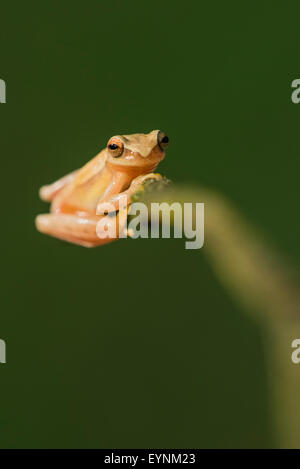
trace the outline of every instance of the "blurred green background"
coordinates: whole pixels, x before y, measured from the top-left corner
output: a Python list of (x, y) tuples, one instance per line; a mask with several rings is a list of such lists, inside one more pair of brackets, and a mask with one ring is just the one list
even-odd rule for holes
[(40, 2), (32, 1), (1, 4), (0, 55), (0, 77), (7, 82), (7, 105), (0, 105), (2, 256), (0, 337), (7, 342), (7, 365), (0, 365), (0, 448), (34, 447), (81, 448), (275, 447), (279, 445), (263, 345), (266, 329), (243, 311), (220, 284), (205, 256), (205, 247), (200, 251), (186, 251), (183, 240), (125, 240), (92, 250), (70, 245), (37, 233), (34, 226), (35, 215), (48, 211), (48, 206), (38, 199), (38, 188), (83, 165), (101, 149), (113, 134), (145, 132), (158, 128), (167, 132), (171, 141), (167, 156), (158, 171), (174, 181), (210, 186), (229, 197), (249, 221), (260, 228), (286, 256), (300, 266), (299, 179), (299, 142), (300, 106), (291, 103), (291, 81), (300, 77), (299, 38), (300, 2), (248, 1), (207, 2), (133, 1)]

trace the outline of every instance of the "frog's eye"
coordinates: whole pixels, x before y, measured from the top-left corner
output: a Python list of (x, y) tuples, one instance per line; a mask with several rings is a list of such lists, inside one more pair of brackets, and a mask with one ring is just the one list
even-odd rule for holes
[(164, 132), (160, 131), (159, 130), (157, 137), (158, 144), (161, 150), (163, 151), (167, 148), (169, 143), (169, 139), (167, 135)]
[(123, 152), (124, 148), (123, 142), (119, 139), (115, 137), (114, 137), (110, 139), (107, 146), (109, 153), (115, 158), (117, 158), (121, 156)]

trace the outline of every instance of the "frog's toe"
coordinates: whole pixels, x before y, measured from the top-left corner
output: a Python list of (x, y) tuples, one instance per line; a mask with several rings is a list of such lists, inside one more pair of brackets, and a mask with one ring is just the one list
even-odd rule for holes
[(48, 214), (39, 214), (35, 219), (35, 224), (38, 231), (45, 233), (49, 227), (49, 222), (50, 222)]

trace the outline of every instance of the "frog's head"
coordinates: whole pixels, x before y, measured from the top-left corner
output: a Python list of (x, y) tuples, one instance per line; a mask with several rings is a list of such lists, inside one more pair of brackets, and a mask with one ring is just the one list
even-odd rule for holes
[(147, 134), (118, 135), (109, 139), (107, 146), (107, 162), (112, 165), (117, 169), (123, 171), (149, 172), (153, 171), (165, 155), (165, 151), (169, 143), (169, 139), (165, 133), (159, 130), (155, 130)]

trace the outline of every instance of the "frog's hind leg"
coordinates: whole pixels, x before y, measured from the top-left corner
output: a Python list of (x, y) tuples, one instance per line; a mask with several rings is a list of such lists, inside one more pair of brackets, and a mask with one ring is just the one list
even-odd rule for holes
[(81, 218), (75, 215), (69, 214), (42, 214), (37, 216), (35, 221), (37, 229), (41, 232), (71, 243), (87, 247), (95, 247), (112, 241), (115, 239), (107, 238), (101, 239), (97, 236), (96, 229), (97, 222), (99, 221), (99, 217), (92, 217)]

